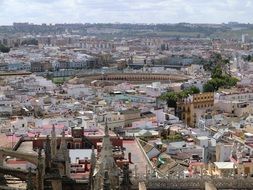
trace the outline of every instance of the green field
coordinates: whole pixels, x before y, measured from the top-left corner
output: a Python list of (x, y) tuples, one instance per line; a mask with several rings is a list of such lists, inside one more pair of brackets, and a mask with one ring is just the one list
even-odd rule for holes
[(56, 84), (62, 84), (66, 81), (67, 81), (71, 78), (69, 77), (55, 77), (51, 79), (53, 80), (52, 81)]

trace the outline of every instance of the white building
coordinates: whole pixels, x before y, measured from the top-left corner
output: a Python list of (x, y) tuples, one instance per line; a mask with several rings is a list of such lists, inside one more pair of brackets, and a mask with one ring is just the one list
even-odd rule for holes
[(233, 146), (229, 144), (219, 143), (216, 146), (216, 162), (225, 162), (230, 161), (231, 152), (233, 147)]
[(75, 98), (89, 96), (93, 94), (93, 93), (92, 89), (82, 84), (78, 85), (68, 85), (64, 87), (64, 90), (67, 92), (68, 96), (74, 97)]
[(7, 99), (3, 96), (0, 96), (0, 115), (12, 115), (12, 111), (13, 111), (12, 107), (13, 101)]

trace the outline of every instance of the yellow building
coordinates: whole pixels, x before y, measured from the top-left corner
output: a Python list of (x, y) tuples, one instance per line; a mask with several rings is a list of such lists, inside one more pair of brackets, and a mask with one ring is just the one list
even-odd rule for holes
[(183, 121), (188, 125), (192, 127), (194, 127), (195, 126), (197, 121), (203, 113), (204, 113), (209, 109), (213, 107), (214, 103), (214, 93), (210, 92), (206, 92), (208, 93), (203, 93), (190, 95), (190, 96), (177, 102), (177, 111), (179, 118)]
[(214, 171), (211, 172), (215, 175), (217, 175), (221, 177), (227, 177), (233, 175), (235, 175), (236, 171), (236, 165), (232, 162), (214, 162)]
[(237, 166), (237, 170), (238, 174), (248, 176), (253, 174), (253, 163), (250, 161), (246, 161), (244, 162), (238, 163)]

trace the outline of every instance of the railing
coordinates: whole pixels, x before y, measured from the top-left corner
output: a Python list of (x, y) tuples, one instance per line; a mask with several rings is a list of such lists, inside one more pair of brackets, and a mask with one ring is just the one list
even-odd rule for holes
[(21, 137), (16, 143), (13, 147), (12, 150), (16, 151), (22, 143), (23, 141), (24, 143), (24, 137)]
[[(0, 173), (7, 174), (18, 178), (22, 180), (22, 181), (26, 181), (28, 178), (29, 172), (28, 170), (18, 169), (8, 167), (0, 166)], [(31, 172), (32, 177), (35, 182), (36, 174), (35, 172)]]
[(241, 189), (253, 189), (253, 178), (244, 178), (240, 176), (232, 177), (223, 177), (223, 178), (212, 176), (214, 177), (208, 176), (199, 177), (185, 178), (179, 178), (175, 176), (173, 177), (175, 178), (164, 178), (160, 179), (156, 178), (145, 178), (141, 176), (137, 176), (139, 177), (133, 179), (132, 181), (133, 185), (133, 190), (135, 188), (134, 187), (138, 187), (139, 182), (143, 182), (145, 183), (147, 188), (150, 189), (155, 189), (159, 190), (164, 189), (168, 189), (174, 190), (181, 189), (205, 189), (205, 183), (209, 183), (214, 185), (217, 189), (232, 189), (236, 190)]
[(1, 148), (0, 149), (0, 157), (1, 155), (0, 160), (2, 164), (3, 160), (3, 156), (9, 156), (18, 158), (23, 159), (27, 161), (36, 165), (38, 164), (38, 156), (36, 154), (28, 153), (21, 152), (9, 150)]

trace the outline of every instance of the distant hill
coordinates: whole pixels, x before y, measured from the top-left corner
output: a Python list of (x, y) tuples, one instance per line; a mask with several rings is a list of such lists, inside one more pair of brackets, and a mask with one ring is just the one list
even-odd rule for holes
[(253, 24), (242, 24), (238, 23), (220, 24), (192, 24), (188, 23), (168, 24), (107, 24), (103, 23), (93, 24), (63, 24), (47, 25), (45, 24), (41, 25), (37, 25), (26, 23), (15, 23), (11, 26), (0, 26), (0, 33), (5, 34), (15, 34), (19, 33), (34, 34), (65, 34), (92, 35), (97, 36), (103, 38), (128, 37), (161, 37), (176, 38), (180, 37), (197, 38), (230, 38), (237, 39), (241, 37), (241, 35), (246, 33), (253, 36)]

